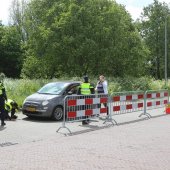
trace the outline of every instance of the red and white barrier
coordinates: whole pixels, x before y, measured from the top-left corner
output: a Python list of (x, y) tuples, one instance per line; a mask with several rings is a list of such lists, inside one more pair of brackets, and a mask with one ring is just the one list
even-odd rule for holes
[(156, 92), (152, 91), (140, 92), (142, 91), (134, 92), (114, 93), (114, 95), (109, 97), (107, 97), (109, 96), (104, 94), (96, 95), (74, 95), (66, 96), (64, 100), (64, 114), (63, 123), (61, 127), (56, 131), (58, 131), (62, 128), (66, 128), (71, 134), (71, 131), (64, 125), (68, 121), (72, 121), (88, 119), (90, 117), (96, 116), (97, 115), (110, 113), (107, 115), (105, 123), (107, 121), (114, 123), (112, 122), (118, 123), (111, 117), (117, 114), (122, 114), (130, 112), (140, 111), (144, 111), (138, 116), (145, 115), (149, 117), (147, 118), (151, 117), (151, 115), (147, 113), (147, 109), (152, 109), (156, 108), (161, 107), (168, 103), (169, 99), (169, 95), (167, 90), (161, 90)]
[(76, 96), (69, 96), (66, 98), (67, 112), (67, 120), (70, 119), (84, 119), (84, 117), (88, 116), (93, 116), (105, 113), (107, 113), (107, 107), (98, 108), (97, 106), (108, 102), (108, 96), (106, 95), (96, 95), (98, 96), (92, 95), (87, 96), (89, 95), (83, 96), (84, 95), (80, 95)]
[[(128, 94), (121, 93), (117, 94), (115, 92), (114, 96), (110, 97), (112, 98), (111, 102), (112, 100), (111, 107), (112, 109), (111, 110), (113, 111), (113, 115), (116, 114), (121, 114), (129, 112), (139, 111), (143, 109), (143, 107), (144, 103), (143, 105), (144, 94), (140, 92), (136, 92), (136, 94), (133, 93), (135, 92), (128, 92)], [(131, 93), (133, 94), (130, 94)]]
[(147, 109), (151, 109), (164, 106), (164, 105), (168, 103), (168, 97), (169, 99), (168, 91), (156, 92), (148, 91), (146, 94), (146, 102), (147, 100), (146, 105)]

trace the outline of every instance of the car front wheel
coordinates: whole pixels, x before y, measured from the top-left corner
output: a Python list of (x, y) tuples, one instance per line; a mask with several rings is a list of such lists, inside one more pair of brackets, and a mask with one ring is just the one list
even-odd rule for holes
[(54, 115), (52, 115), (54, 120), (58, 120), (56, 121), (63, 119), (63, 108), (59, 106), (58, 106), (54, 109), (53, 114)]

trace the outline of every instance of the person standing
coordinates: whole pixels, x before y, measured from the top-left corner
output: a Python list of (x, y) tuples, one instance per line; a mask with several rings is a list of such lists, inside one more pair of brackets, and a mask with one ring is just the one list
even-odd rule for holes
[(2, 72), (0, 75), (0, 114), (1, 122), (1, 126), (5, 126), (7, 124), (4, 122), (5, 116), (5, 99), (7, 102), (7, 97), (5, 88), (3, 82), (3, 81), (5, 77), (5, 76)]
[[(99, 81), (97, 83), (95, 90), (97, 93), (98, 94), (108, 94), (108, 85), (107, 81), (106, 81), (104, 76), (102, 75), (99, 76)], [(107, 103), (104, 103), (104, 106), (107, 107), (107, 116), (108, 114), (108, 110)], [(98, 106), (100, 109), (101, 105), (101, 104), (99, 104)]]
[(108, 94), (108, 85), (107, 81), (106, 81), (104, 76), (102, 75), (99, 76), (99, 81), (97, 83), (95, 90), (96, 90), (98, 94), (103, 94), (101, 93), (105, 94)]
[[(78, 94), (83, 95), (88, 95), (96, 93), (95, 92), (94, 86), (90, 83), (89, 82), (88, 76), (86, 75), (82, 78), (84, 78), (84, 82), (82, 83), (81, 84), (78, 90)], [(90, 124), (89, 123), (89, 119), (84, 120), (82, 121), (82, 125)], [(83, 106), (83, 111), (85, 108), (85, 106)]]

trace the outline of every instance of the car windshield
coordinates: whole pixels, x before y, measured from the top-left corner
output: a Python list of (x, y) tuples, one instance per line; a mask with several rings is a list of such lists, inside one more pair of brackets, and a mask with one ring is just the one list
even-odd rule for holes
[(38, 89), (38, 93), (49, 94), (56, 94), (56, 95), (61, 93), (61, 91), (70, 83), (58, 82), (56, 83), (49, 83), (44, 86), (39, 90)]

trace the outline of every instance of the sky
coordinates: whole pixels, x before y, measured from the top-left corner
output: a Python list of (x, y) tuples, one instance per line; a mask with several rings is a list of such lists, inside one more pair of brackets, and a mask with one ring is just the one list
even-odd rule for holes
[[(152, 3), (153, 3), (153, 0), (116, 0), (116, 2), (121, 4), (125, 5), (126, 10), (130, 13), (133, 19), (136, 20), (138, 18), (139, 18), (143, 8), (147, 6)], [(0, 20), (2, 20), (2, 23), (6, 25), (7, 23), (8, 25), (9, 13), (9, 8), (12, 1), (13, 0), (0, 0)], [(159, 2), (165, 2), (170, 5), (170, 0), (159, 0)]]
[[(133, 19), (135, 20), (140, 17), (141, 13), (142, 12), (144, 7), (148, 6), (148, 5), (153, 3), (155, 1), (153, 0), (116, 0), (117, 3), (125, 5), (126, 10), (130, 13)], [(164, 2), (168, 4), (170, 8), (170, 0), (159, 0), (159, 2)]]

